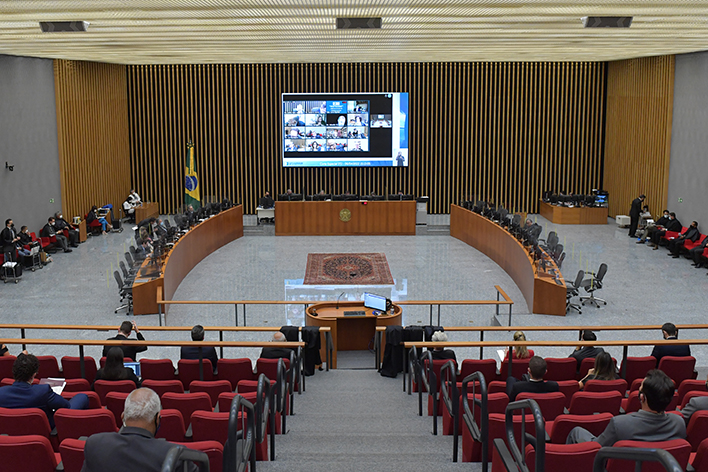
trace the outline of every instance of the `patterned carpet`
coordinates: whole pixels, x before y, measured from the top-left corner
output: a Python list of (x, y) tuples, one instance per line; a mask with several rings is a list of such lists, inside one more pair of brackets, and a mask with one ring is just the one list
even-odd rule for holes
[(317, 253), (308, 254), (306, 273), (304, 280), (304, 285), (335, 285), (339, 284), (354, 285), (386, 285), (394, 283), (385, 255), (381, 253), (337, 253), (333, 254)]

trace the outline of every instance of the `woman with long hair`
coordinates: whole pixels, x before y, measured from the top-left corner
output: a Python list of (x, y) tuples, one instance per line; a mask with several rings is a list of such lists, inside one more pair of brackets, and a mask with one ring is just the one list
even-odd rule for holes
[(589, 370), (587, 375), (583, 379), (579, 381), (579, 386), (582, 390), (587, 380), (615, 380), (617, 376), (614, 363), (610, 354), (606, 352), (601, 352), (595, 359), (594, 367)]
[[(529, 350), (526, 346), (515, 346), (512, 355), (512, 359), (524, 359), (529, 358), (534, 356), (535, 354), (533, 350)], [(518, 331), (514, 333), (513, 338), (514, 341), (526, 341), (525, 335), (523, 331)], [(508, 349), (504, 360), (508, 360), (509, 354)]]
[(123, 363), (124, 355), (122, 349), (119, 347), (112, 347), (107, 354), (105, 366), (97, 371), (95, 378), (95, 380), (105, 380), (109, 381), (130, 380), (134, 382), (137, 388), (140, 388), (141, 382), (135, 374), (133, 370), (125, 367)]

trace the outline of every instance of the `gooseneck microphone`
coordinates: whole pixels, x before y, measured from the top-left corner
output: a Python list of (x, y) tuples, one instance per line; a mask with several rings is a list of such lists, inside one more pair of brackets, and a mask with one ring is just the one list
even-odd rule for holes
[(346, 292), (343, 292), (338, 296), (336, 304), (336, 308), (338, 311), (339, 307), (339, 302), (341, 298), (345, 293)]

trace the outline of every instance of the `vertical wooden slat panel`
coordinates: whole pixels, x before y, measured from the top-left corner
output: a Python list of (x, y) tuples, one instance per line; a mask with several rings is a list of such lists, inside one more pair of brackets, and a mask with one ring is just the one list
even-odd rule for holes
[(628, 214), (631, 201), (642, 193), (647, 195), (646, 203), (654, 215), (667, 208), (669, 167), (673, 103), (673, 93), (675, 56), (661, 56), (613, 62), (609, 64), (607, 75), (607, 112), (604, 171), (604, 188), (610, 192), (610, 215)]

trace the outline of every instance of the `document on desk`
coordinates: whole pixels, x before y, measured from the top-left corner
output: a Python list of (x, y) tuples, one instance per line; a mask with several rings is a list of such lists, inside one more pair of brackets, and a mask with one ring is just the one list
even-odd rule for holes
[(60, 395), (62, 392), (66, 384), (65, 380), (61, 378), (45, 378), (40, 380), (40, 384), (49, 384), (55, 394)]

